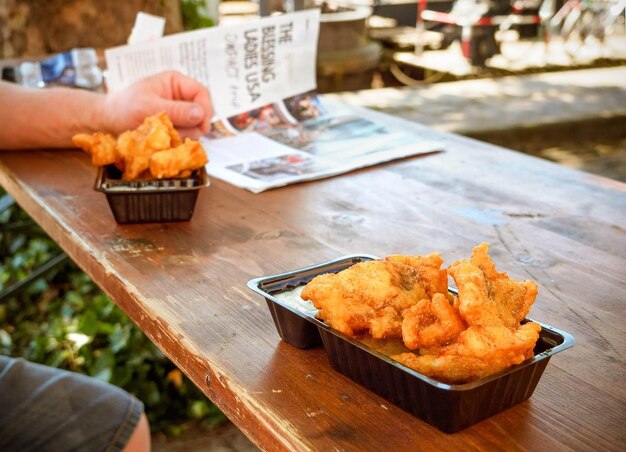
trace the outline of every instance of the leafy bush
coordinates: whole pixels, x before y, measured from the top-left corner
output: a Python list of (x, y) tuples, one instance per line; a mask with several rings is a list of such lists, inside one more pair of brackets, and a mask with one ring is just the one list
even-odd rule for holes
[(206, 0), (181, 0), (181, 10), (183, 25), (186, 30), (192, 30), (209, 27), (216, 25), (215, 20), (209, 16), (209, 13)]
[[(226, 418), (147, 338), (105, 294), (73, 263), (68, 259), (60, 265), (34, 281), (18, 293), (0, 301), (0, 354), (21, 357), (31, 361), (86, 374), (122, 387), (143, 401), (153, 430), (171, 435), (179, 434), (189, 421), (197, 420), (209, 425), (216, 425)], [(0, 291), (19, 281), (61, 252), (57, 245), (15, 205), (0, 213)]]

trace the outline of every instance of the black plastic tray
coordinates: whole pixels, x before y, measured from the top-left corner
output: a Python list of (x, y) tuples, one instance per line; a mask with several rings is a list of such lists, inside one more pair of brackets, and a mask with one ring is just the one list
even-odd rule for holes
[(105, 193), (116, 222), (121, 224), (132, 223), (163, 222), (188, 221), (192, 217), (199, 189), (210, 185), (205, 168), (195, 170), (189, 178), (175, 179), (153, 179), (126, 181), (121, 179), (121, 173), (113, 164), (99, 168), (94, 186), (95, 190)]
[(511, 407), (529, 398), (532, 394), (551, 356), (572, 346), (575, 340), (570, 334), (539, 322), (542, 328), (533, 357), (520, 364), (485, 378), (470, 383), (453, 385), (440, 382), (420, 374), (380, 353), (361, 342), (332, 329), (315, 317), (315, 310), (299, 309), (277, 298), (277, 294), (290, 291), (307, 283), (316, 276), (325, 273), (336, 273), (354, 264), (377, 258), (370, 255), (351, 255), (325, 263), (285, 273), (249, 280), (248, 287), (265, 298), (279, 334), (283, 340), (297, 347), (306, 349), (323, 344), (332, 365), (338, 371), (405, 410), (447, 433), (454, 433)]

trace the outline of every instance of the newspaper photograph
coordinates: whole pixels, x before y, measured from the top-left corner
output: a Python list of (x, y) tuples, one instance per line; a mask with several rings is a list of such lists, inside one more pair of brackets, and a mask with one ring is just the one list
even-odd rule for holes
[(269, 105), (251, 112), (229, 118), (227, 124), (234, 135), (218, 137), (214, 135), (203, 137), (201, 141), (210, 158), (207, 168), (209, 175), (257, 193), (272, 188), (308, 180), (319, 179), (395, 159), (444, 150), (442, 143), (417, 132), (382, 121), (375, 114), (364, 109), (354, 109), (344, 104), (323, 100), (315, 94), (309, 93), (290, 98), (278, 104)]

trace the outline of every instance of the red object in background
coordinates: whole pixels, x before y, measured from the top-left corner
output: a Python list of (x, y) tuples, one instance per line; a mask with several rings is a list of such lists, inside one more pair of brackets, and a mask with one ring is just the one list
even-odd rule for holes
[[(521, 7), (519, 2), (500, 1), (491, 3), (489, 9), (472, 21), (467, 23), (466, 13), (471, 11), (470, 7), (479, 6), (475, 1), (473, 6), (471, 0), (467, 0), (461, 7), (461, 0), (456, 1), (451, 12), (440, 12), (427, 9), (427, 0), (418, 0), (418, 18), (417, 25), (419, 42), (420, 30), (424, 30), (424, 22), (428, 21), (446, 25), (443, 42), (449, 44), (457, 38), (461, 41), (462, 55), (474, 66), (484, 66), (487, 60), (499, 52), (499, 45), (496, 39), (496, 32), (504, 23), (506, 30), (512, 26), (529, 27), (534, 27), (541, 22), (537, 6), (529, 9)], [(421, 47), (421, 41), (416, 44)]]

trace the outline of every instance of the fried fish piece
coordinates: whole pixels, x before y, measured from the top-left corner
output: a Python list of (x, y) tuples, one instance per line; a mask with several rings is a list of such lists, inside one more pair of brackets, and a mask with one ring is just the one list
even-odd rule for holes
[(170, 146), (173, 148), (179, 146), (184, 143), (178, 131), (175, 128), (169, 117), (166, 112), (162, 112), (156, 116), (158, 121), (166, 127), (170, 138)]
[(498, 273), (493, 262), (487, 254), (489, 244), (483, 243), (474, 248), (470, 260), (459, 260), (448, 268), (448, 272), (453, 278), (457, 286), (460, 303), (459, 308), (461, 315), (470, 326), (478, 325), (491, 326), (501, 325), (511, 328), (516, 328), (528, 313), (538, 293), (537, 285), (531, 280), (517, 282), (510, 278), (507, 273)]
[(375, 260), (358, 263), (336, 274), (326, 274), (315, 277), (304, 289), (301, 295), (304, 300), (310, 300), (318, 310), (317, 317), (324, 321), (331, 327), (349, 336), (355, 337), (359, 334), (368, 332), (376, 339), (402, 336), (402, 313), (422, 299), (430, 298), (436, 293), (447, 292), (447, 273), (440, 268), (443, 261), (437, 253), (421, 257), (403, 258), (393, 256), (380, 260)]
[[(123, 179), (130, 180), (136, 179), (143, 171), (149, 168), (150, 158), (155, 152), (171, 148), (173, 139), (169, 131), (174, 130), (170, 120), (165, 113), (147, 117), (144, 121), (137, 129), (122, 133), (118, 138), (117, 145), (120, 153), (124, 159), (125, 163)], [(177, 132), (174, 141), (180, 141), (180, 137)]]
[[(188, 177), (192, 171), (204, 165), (207, 161), (206, 155), (200, 143), (188, 140), (184, 143), (166, 113), (162, 112), (158, 114), (145, 118), (141, 125), (134, 130), (128, 130), (119, 135), (117, 140), (111, 135), (99, 132), (92, 134), (77, 134), (72, 139), (74, 144), (88, 152), (92, 155), (92, 163), (96, 166), (115, 164), (118, 169), (123, 172), (122, 179), (127, 180), (134, 180), (140, 178)], [(159, 155), (154, 161), (153, 165), (154, 171), (150, 172), (151, 164), (153, 155), (165, 151), (172, 151), (166, 155)]]
[(186, 139), (184, 143), (174, 148), (156, 152), (151, 156), (149, 166), (152, 176), (158, 179), (180, 177), (184, 173), (194, 170), (203, 166), (208, 162), (205, 151), (199, 142)]
[(454, 384), (465, 383), (491, 375), (512, 366), (520, 363), (533, 356), (533, 350), (538, 339), (541, 326), (533, 322), (529, 322), (516, 328), (509, 328), (502, 326), (471, 326), (460, 334), (456, 342), (441, 349), (438, 353), (420, 356), (413, 353), (404, 353), (390, 356), (391, 358), (412, 369), (431, 378), (447, 383)]
[(458, 300), (453, 295), (451, 300), (445, 295), (437, 292), (432, 299), (423, 299), (403, 312), (402, 331), (402, 338), (405, 345), (410, 350), (440, 347), (447, 345), (454, 341), (467, 327), (457, 308)]
[(93, 134), (77, 134), (72, 137), (72, 141), (75, 146), (82, 149), (91, 154), (92, 160), (92, 164), (96, 166), (102, 166), (116, 163), (122, 158), (117, 149), (116, 139), (111, 135), (105, 133), (97, 132)]
[(417, 273), (417, 277), (426, 283), (423, 286), (428, 298), (432, 298), (437, 293), (447, 293), (448, 289), (448, 276), (446, 270), (441, 269), (441, 265), (443, 264), (443, 260), (438, 253), (432, 253), (427, 255), (392, 255), (385, 257), (386, 261), (411, 267)]

